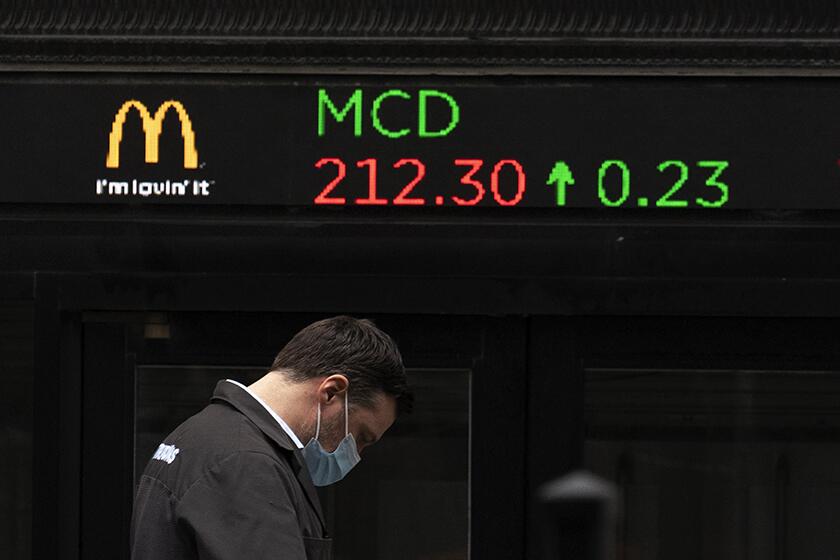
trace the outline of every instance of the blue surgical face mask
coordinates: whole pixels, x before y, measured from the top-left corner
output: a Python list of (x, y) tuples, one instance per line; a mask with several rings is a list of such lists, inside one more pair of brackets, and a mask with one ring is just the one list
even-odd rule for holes
[(345, 391), (345, 437), (332, 453), (325, 451), (318, 440), (320, 429), (321, 406), (320, 401), (318, 405), (316, 435), (303, 449), (302, 453), (314, 485), (319, 486), (326, 486), (341, 480), (360, 460), (355, 440), (348, 428), (348, 402), (347, 391)]

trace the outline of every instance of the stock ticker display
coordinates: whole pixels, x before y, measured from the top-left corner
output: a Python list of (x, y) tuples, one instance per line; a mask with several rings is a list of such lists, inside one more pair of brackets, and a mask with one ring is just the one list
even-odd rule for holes
[(840, 83), (833, 79), (637, 78), (507, 78), (337, 77), (255, 78), (242, 76), (137, 77), (61, 76), (49, 79), (6, 76), (0, 83), (3, 106), (0, 202), (61, 203), (222, 204), (313, 207), (437, 208), (551, 208), (647, 209), (700, 209), (714, 213), (730, 209), (840, 209), (840, 128), (833, 110)]

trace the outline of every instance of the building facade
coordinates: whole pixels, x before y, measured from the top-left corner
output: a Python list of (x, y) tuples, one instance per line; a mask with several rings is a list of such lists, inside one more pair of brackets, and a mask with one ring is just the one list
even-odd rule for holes
[(840, 554), (836, 531), (840, 413), (840, 349), (836, 343), (840, 280), (840, 132), (830, 110), (838, 82), (840, 10), (830, 2), (415, 2), (258, 2), (167, 2), (31, 2), (0, 7), (0, 97), (3, 107), (0, 201), (0, 411), (0, 555), (4, 558), (126, 558), (134, 481), (166, 432), (207, 403), (216, 379), (254, 380), (293, 333), (312, 320), (341, 313), (372, 318), (399, 343), (418, 397), (416, 414), (398, 423), (349, 479), (321, 495), (336, 537), (337, 559), (503, 559), (540, 557), (534, 492), (542, 483), (575, 469), (585, 468), (619, 484), (622, 513), (610, 551), (619, 559), (822, 558)]

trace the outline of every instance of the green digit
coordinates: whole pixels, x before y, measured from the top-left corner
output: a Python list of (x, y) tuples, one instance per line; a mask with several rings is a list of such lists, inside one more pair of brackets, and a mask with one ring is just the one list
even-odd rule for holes
[[(630, 173), (626, 164), (620, 160), (608, 160), (603, 162), (599, 169), (598, 180), (598, 195), (603, 205), (611, 207), (617, 207), (624, 203), (629, 196), (630, 180)], [(620, 198), (614, 201), (609, 199), (606, 194), (604, 186), (604, 178), (607, 171), (612, 166), (618, 167), (621, 171), (622, 182), (621, 185), (621, 194)]]
[(670, 200), (670, 197), (674, 195), (684, 184), (688, 177), (688, 167), (684, 162), (677, 160), (669, 160), (661, 163), (657, 168), (660, 172), (664, 172), (667, 168), (675, 166), (679, 168), (680, 172), (680, 176), (668, 192), (667, 192), (655, 202), (657, 207), (687, 207), (689, 203), (685, 200)]
[(700, 167), (714, 168), (715, 170), (705, 183), (707, 186), (714, 187), (720, 190), (721, 194), (720, 199), (713, 201), (709, 201), (699, 197), (696, 200), (698, 205), (708, 208), (718, 208), (724, 205), (729, 200), (729, 186), (725, 183), (718, 181), (718, 178), (729, 165), (729, 161), (700, 161), (696, 163)]

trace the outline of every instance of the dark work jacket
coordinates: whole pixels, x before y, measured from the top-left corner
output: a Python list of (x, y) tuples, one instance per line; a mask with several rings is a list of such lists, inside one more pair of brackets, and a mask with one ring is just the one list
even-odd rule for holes
[(132, 559), (137, 560), (253, 560), (266, 559), (289, 560), (330, 560), (332, 540), (328, 538), (317, 494), (298, 448), (268, 411), (247, 392), (230, 382), (220, 381), (208, 406), (175, 429), (165, 440), (143, 473), (134, 505), (131, 532)]

